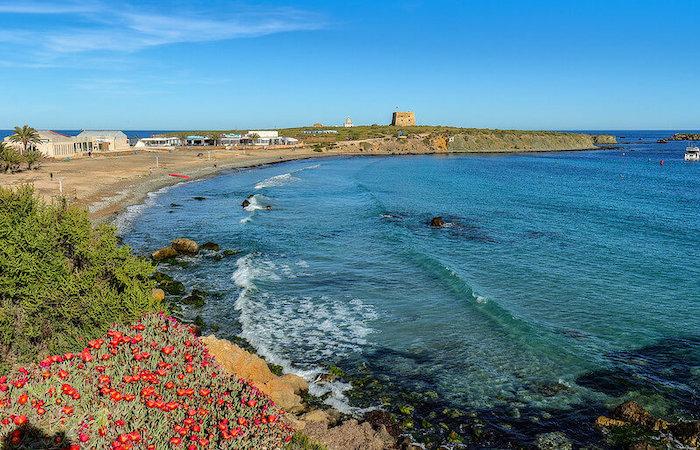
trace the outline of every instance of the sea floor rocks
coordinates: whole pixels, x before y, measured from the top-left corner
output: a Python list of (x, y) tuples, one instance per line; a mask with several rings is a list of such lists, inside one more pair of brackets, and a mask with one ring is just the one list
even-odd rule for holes
[(573, 447), (571, 442), (564, 433), (558, 432), (551, 432), (538, 435), (535, 441), (535, 447), (539, 450), (571, 450)]
[(300, 394), (308, 391), (308, 383), (300, 377), (292, 374), (287, 374), (280, 376), (274, 374), (263, 359), (226, 340), (219, 339), (212, 335), (202, 338), (202, 342), (206, 345), (210, 353), (226, 371), (251, 382), (276, 403), (289, 412), (301, 412), (304, 408)]
[(430, 222), (430, 226), (434, 228), (441, 228), (446, 226), (446, 222), (445, 221), (442, 217), (438, 216), (433, 218), (432, 218)]

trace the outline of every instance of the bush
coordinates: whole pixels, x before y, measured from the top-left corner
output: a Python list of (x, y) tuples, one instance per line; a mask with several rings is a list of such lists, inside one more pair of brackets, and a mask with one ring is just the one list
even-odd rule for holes
[(0, 371), (49, 353), (61, 353), (84, 346), (86, 341), (104, 333), (111, 324), (132, 322), (147, 312), (157, 311), (161, 306), (151, 295), (154, 282), (150, 278), (154, 270), (150, 262), (134, 256), (128, 247), (119, 245), (114, 228), (103, 224), (93, 229), (85, 210), (62, 203), (47, 204), (35, 197), (32, 188), (24, 187), (17, 190), (0, 189)]
[(270, 400), (254, 387), (222, 371), (190, 328), (161, 314), (152, 314), (132, 326), (121, 326), (108, 331), (104, 338), (91, 340), (81, 352), (50, 356), (37, 364), (20, 369), (9, 376), (0, 377), (0, 438), (20, 448), (74, 449), (84, 448), (141, 449), (266, 449), (281, 448), (292, 439), (291, 430), (281, 418), (282, 413)]

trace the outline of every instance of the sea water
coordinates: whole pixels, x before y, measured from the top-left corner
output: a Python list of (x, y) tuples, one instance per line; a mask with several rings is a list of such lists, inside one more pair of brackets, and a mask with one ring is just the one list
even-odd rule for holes
[[(456, 155), (331, 158), (286, 163), (226, 173), (211, 179), (185, 183), (150, 198), (148, 208), (134, 208), (119, 220), (122, 235), (138, 252), (148, 253), (180, 235), (242, 252), (224, 259), (203, 256), (162, 268), (186, 284), (209, 292), (206, 306), (181, 312), (187, 318), (198, 316), (217, 327), (219, 337), (243, 337), (269, 361), (313, 381), (330, 366), (337, 366), (351, 376), (371, 376), (378, 382), (363, 395), (344, 382), (312, 384), (312, 390), (346, 412), (362, 411), (409, 398), (428, 398), (435, 407), (478, 412), (489, 418), (494, 428), (516, 440), (528, 441), (535, 432), (563, 430), (577, 442), (587, 442), (595, 415), (617, 401), (636, 398), (660, 414), (696, 417), (700, 410), (700, 163), (683, 162), (684, 142), (655, 143), (666, 132), (614, 132), (624, 144), (613, 150), (532, 154)], [(442, 216), (447, 226), (435, 229), (428, 225), (433, 216)], [(390, 397), (402, 390), (414, 396)], [(240, 202), (252, 195), (245, 209)]]

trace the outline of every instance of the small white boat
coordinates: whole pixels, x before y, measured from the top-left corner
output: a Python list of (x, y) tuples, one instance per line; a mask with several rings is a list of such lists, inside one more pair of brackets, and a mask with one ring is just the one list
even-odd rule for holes
[(692, 147), (687, 147), (685, 152), (684, 159), (684, 160), (689, 161), (700, 161), (700, 147), (696, 146)]

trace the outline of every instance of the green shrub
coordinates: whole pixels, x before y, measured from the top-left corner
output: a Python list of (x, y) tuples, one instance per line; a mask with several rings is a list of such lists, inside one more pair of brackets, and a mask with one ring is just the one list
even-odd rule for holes
[(130, 322), (139, 319), (144, 313), (159, 310), (161, 305), (153, 298), (151, 291), (155, 283), (151, 278), (154, 269), (150, 262), (134, 256), (128, 247), (120, 245), (113, 227), (104, 225), (93, 228), (85, 210), (60, 202), (48, 204), (34, 196), (33, 188), (23, 187), (16, 190), (0, 189), (0, 371), (5, 371), (14, 365), (27, 363), (49, 353), (55, 354), (84, 347), (86, 340), (103, 334), (111, 324)]

